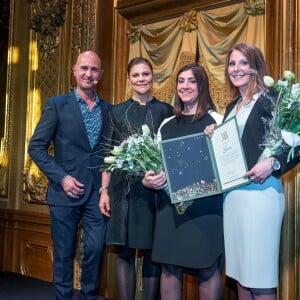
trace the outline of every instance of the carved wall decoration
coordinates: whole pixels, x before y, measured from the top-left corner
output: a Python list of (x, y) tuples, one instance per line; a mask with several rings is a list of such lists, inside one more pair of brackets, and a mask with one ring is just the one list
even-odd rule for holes
[(258, 0), (245, 0), (244, 7), (246, 12), (250, 15), (263, 15), (265, 12), (265, 6), (264, 1)]
[(48, 181), (46, 177), (37, 167), (32, 161), (29, 157), (28, 159), (25, 168), (22, 174), (24, 183), (24, 187), (23, 191), (24, 195), (24, 198), (26, 202), (45, 204), (45, 196), (48, 184)]
[[(96, 1), (74, 0), (72, 14), (72, 19), (73, 21), (71, 34), (72, 38), (71, 44), (72, 50), (71, 56), (72, 58), (72, 62), (74, 62), (79, 53), (85, 50), (96, 50), (96, 42), (95, 40), (96, 36), (95, 31), (96, 33)], [(75, 79), (71, 78), (72, 86), (76, 85), (74, 80)]]
[(27, 0), (30, 4), (30, 26), (34, 31), (38, 33), (38, 45), (40, 52), (41, 57), (45, 59), (51, 59), (56, 53), (59, 41), (58, 36), (58, 31), (59, 27), (63, 25), (65, 20), (66, 6), (67, 0), (54, 0), (50, 1), (46, 0)]

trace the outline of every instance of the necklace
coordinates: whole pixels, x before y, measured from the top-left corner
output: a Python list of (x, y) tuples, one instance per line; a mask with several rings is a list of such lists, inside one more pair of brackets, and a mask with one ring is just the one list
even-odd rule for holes
[(243, 103), (243, 98), (241, 97), (236, 106), (236, 112), (237, 114), (242, 107), (246, 107), (250, 104), (253, 99), (249, 99), (244, 102)]
[(248, 99), (247, 102), (246, 100), (244, 104), (242, 100), (241, 104), (242, 102), (242, 106), (246, 106), (254, 99)]

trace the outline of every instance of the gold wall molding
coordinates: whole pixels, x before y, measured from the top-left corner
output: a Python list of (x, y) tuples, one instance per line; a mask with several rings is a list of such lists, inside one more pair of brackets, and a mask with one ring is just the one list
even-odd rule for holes
[(147, 0), (149, 1), (141, 0), (117, 0), (117, 9), (120, 14), (127, 19), (130, 23), (135, 24), (140, 24), (153, 23), (170, 18), (177, 17), (188, 11), (193, 10), (207, 10), (211, 9), (239, 3), (246, 1), (244, 0), (180, 0), (176, 1), (172, 0)]

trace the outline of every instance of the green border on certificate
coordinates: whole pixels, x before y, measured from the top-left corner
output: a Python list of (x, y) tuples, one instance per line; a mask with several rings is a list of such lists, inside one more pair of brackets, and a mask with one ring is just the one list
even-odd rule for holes
[(166, 173), (170, 197), (172, 203), (176, 203), (195, 199), (221, 193), (242, 185), (250, 183), (248, 179), (243, 177), (247, 170), (246, 163), (243, 150), (238, 131), (236, 118), (234, 117), (215, 128), (214, 136), (210, 138), (203, 133), (195, 134), (167, 140), (161, 141), (161, 147), (164, 169)]

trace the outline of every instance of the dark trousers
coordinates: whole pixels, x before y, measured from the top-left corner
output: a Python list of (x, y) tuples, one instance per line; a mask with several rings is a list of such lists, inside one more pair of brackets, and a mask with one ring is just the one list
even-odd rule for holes
[(80, 221), (82, 221), (83, 231), (84, 256), (82, 261), (81, 286), (81, 299), (87, 300), (91, 300), (96, 298), (98, 292), (101, 264), (101, 260), (103, 252), (106, 230), (106, 222), (98, 207), (99, 195), (95, 190), (88, 201), (82, 205), (74, 206), (49, 206), (51, 221), (51, 234), (53, 242), (53, 278), (56, 295), (56, 300), (71, 300), (73, 292), (73, 261), (76, 248), (76, 239), (77, 227)]

